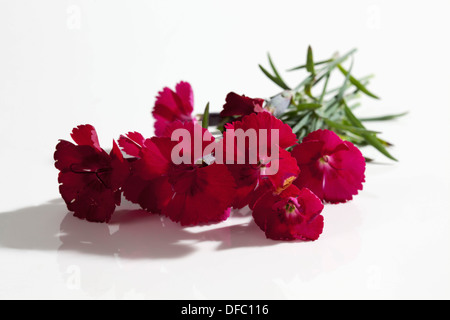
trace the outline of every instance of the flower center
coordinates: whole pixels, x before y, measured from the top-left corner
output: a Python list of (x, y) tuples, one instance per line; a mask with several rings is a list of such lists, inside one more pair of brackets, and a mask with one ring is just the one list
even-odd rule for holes
[(290, 198), (282, 200), (279, 202), (275, 204), (275, 207), (281, 220), (284, 221), (289, 224), (292, 223), (298, 223), (302, 221), (302, 206), (299, 204), (297, 199), (293, 197), (290, 197)]
[(324, 155), (323, 157), (319, 159), (320, 164), (328, 164), (329, 160), (329, 156), (328, 155)]
[(287, 204), (285, 208), (286, 214), (289, 215), (294, 214), (296, 210), (296, 206), (292, 203), (291, 202), (287, 203)]

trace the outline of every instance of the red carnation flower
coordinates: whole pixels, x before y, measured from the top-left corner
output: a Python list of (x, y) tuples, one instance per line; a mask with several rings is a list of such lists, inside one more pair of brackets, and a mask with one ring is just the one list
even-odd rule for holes
[[(191, 144), (186, 144), (189, 159), (194, 161), (190, 163), (176, 164), (172, 158), (172, 152), (178, 143), (174, 141), (169, 137), (154, 137), (150, 139), (144, 139), (139, 133), (130, 133), (119, 138), (119, 143), (125, 152), (138, 157), (132, 164), (132, 173), (124, 186), (124, 194), (127, 199), (138, 204), (143, 208), (150, 212), (162, 214), (183, 225), (195, 225), (219, 222), (225, 220), (230, 215), (230, 208), (235, 192), (235, 181), (225, 165), (216, 163), (208, 164), (200, 158), (196, 158), (195, 152), (189, 153)], [(215, 141), (208, 131), (197, 124), (189, 123), (176, 123), (168, 130), (186, 129), (193, 138), (196, 130), (207, 137), (207, 141), (202, 141), (200, 150), (204, 152), (207, 147)]]
[(294, 183), (300, 188), (304, 187), (308, 188), (324, 201), (335, 203), (345, 202), (352, 199), (363, 187), (365, 167), (365, 160), (359, 149), (350, 142), (341, 140), (337, 134), (329, 130), (317, 130), (304, 138), (302, 143), (295, 147), (292, 152), (292, 156), (296, 158), (299, 167), (301, 171), (299, 177)]
[(262, 195), (255, 205), (253, 212), (253, 216), (256, 223), (265, 233), (268, 238), (276, 240), (317, 240), (322, 232), (324, 224), (324, 220), (322, 215), (320, 215), (324, 207), (321, 200), (308, 189), (306, 188), (299, 189), (293, 185), (291, 185), (280, 194), (269, 191)]
[(167, 87), (163, 88), (163, 90), (158, 93), (153, 111), (152, 113), (155, 119), (155, 136), (163, 136), (165, 132), (167, 125), (175, 121), (188, 122), (192, 122), (196, 123), (197, 121), (192, 115), (194, 107), (194, 100), (192, 86), (187, 82), (182, 81), (177, 84), (174, 91)]
[[(267, 139), (265, 139), (267, 142), (271, 140), (271, 130), (276, 129), (279, 133), (279, 140), (278, 144), (283, 150), (297, 143), (297, 139), (296, 135), (292, 132), (292, 128), (287, 124), (283, 123), (282, 121), (271, 114), (267, 112), (252, 114), (244, 117), (239, 121), (234, 121), (236, 122), (226, 124), (225, 127), (227, 130), (232, 129), (236, 130), (239, 129), (246, 131), (249, 129), (253, 129), (259, 132), (259, 129), (266, 129), (268, 134)], [(226, 131), (224, 137), (226, 137)]]
[[(269, 188), (275, 190), (285, 188), (291, 184), (298, 174), (299, 170), (295, 159), (284, 149), (297, 143), (297, 139), (290, 126), (284, 123), (269, 113), (265, 112), (263, 113), (253, 114), (243, 117), (242, 121), (238, 121), (225, 125), (226, 129), (222, 143), (224, 149), (225, 159), (231, 150), (227, 140), (234, 139), (233, 149), (234, 157), (233, 164), (228, 164), (229, 169), (236, 181), (237, 189), (235, 200), (233, 202), (233, 207), (240, 208), (250, 204), (255, 201), (254, 196), (262, 191), (255, 193), (256, 188)], [(252, 148), (247, 144), (238, 146), (237, 130), (242, 129), (244, 133), (254, 130), (256, 138), (254, 141), (258, 145)], [(271, 142), (272, 137), (275, 137), (272, 130), (278, 130), (278, 140), (275, 146)], [(268, 174), (268, 171), (278, 167), (278, 171), (274, 174)], [(273, 155), (276, 150), (279, 158), (273, 159)], [(261, 129), (265, 130), (266, 134), (262, 135)], [(270, 183), (262, 183), (267, 179)]]
[(71, 136), (77, 145), (61, 139), (54, 154), (55, 166), (60, 172), (58, 178), (60, 192), (67, 206), (68, 210), (73, 211), (75, 216), (92, 222), (108, 222), (117, 206), (121, 201), (121, 188), (129, 173), (129, 164), (123, 157), (121, 152), (114, 141), (112, 150), (109, 155), (100, 147), (96, 131), (92, 125), (81, 125), (73, 129)]
[(263, 108), (264, 100), (258, 98), (254, 99), (247, 97), (244, 95), (239, 95), (231, 91), (226, 98), (226, 102), (223, 107), (223, 109), (220, 114), (221, 117), (236, 116), (242, 116), (249, 115), (253, 113), (269, 112)]

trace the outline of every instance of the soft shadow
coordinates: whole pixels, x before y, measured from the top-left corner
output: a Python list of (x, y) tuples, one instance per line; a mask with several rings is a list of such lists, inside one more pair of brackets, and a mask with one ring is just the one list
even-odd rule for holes
[[(216, 228), (216, 229), (205, 231), (199, 234), (205, 240), (219, 241), (220, 243), (216, 250), (223, 250), (246, 247), (259, 247), (263, 246), (266, 247), (276, 245), (280, 243), (285, 243), (285, 241), (278, 241), (267, 239), (263, 231), (251, 220), (251, 222)], [(294, 241), (297, 242), (304, 242), (302, 241)]]
[(57, 249), (61, 243), (59, 240), (59, 229), (61, 221), (67, 212), (65, 205), (62, 199), (56, 199), (42, 205), (28, 207), (9, 212), (0, 213), (0, 247), (29, 250), (50, 250)]
[(238, 223), (233, 225), (217, 224), (205, 231), (200, 227), (184, 228), (166, 218), (136, 209), (131, 203), (126, 203), (114, 213), (112, 220), (109, 224), (93, 223), (78, 219), (68, 212), (63, 201), (58, 199), (39, 206), (25, 208), (9, 212), (0, 213), (0, 247), (28, 250), (51, 250), (79, 252), (85, 254), (112, 256), (130, 259), (140, 259), (145, 258), (156, 259), (179, 258), (195, 252), (200, 242), (209, 241), (218, 242), (218, 250), (231, 249), (241, 247), (268, 246), (278, 243), (266, 239), (263, 232), (252, 222), (248, 223), (248, 219), (242, 219), (246, 215), (239, 212), (234, 213), (234, 217)]

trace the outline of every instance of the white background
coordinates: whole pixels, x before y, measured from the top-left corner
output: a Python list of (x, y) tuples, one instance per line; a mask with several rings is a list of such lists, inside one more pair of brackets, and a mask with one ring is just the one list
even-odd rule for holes
[[(450, 2), (437, 0), (420, 1), (150, 1), (0, 0), (0, 17), (0, 298), (73, 298), (228, 299), (450, 299), (450, 206), (449, 97), (450, 49), (448, 42)], [(316, 59), (327, 58), (336, 51), (342, 53), (358, 47), (353, 70), (356, 76), (376, 74), (370, 88), (381, 97), (380, 101), (365, 99), (359, 114), (381, 114), (411, 111), (407, 117), (388, 123), (372, 123), (370, 128), (384, 132), (382, 136), (395, 144), (391, 151), (401, 161), (394, 163), (368, 150), (363, 152), (377, 156), (377, 164), (368, 165), (364, 190), (351, 202), (335, 206), (327, 205), (324, 211), (325, 229), (317, 242), (278, 242), (265, 239), (264, 235), (244, 213), (237, 213), (230, 220), (214, 226), (184, 229), (168, 220), (135, 211), (136, 207), (126, 203), (116, 213), (110, 225), (86, 223), (71, 216), (59, 196), (56, 170), (53, 166), (53, 152), (58, 139), (69, 139), (70, 130), (78, 124), (89, 123), (97, 128), (102, 146), (108, 150), (114, 138), (133, 129), (151, 137), (154, 128), (150, 113), (157, 91), (185, 79), (193, 85), (197, 113), (210, 101), (214, 110), (220, 110), (228, 91), (265, 98), (279, 91), (258, 69), (258, 63), (267, 66), (266, 53), (270, 52), (280, 71), (303, 63), (309, 43), (313, 47)], [(301, 75), (293, 73), (285, 77), (295, 86)]]

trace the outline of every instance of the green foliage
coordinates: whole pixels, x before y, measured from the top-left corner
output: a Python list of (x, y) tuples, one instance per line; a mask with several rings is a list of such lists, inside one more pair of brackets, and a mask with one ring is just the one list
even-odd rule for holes
[[(367, 88), (371, 77), (365, 77), (358, 79), (352, 75), (353, 58), (356, 48), (341, 56), (335, 55), (330, 59), (314, 62), (312, 47), (308, 47), (306, 63), (287, 71), (307, 70), (307, 75), (294, 89), (290, 88), (282, 78), (269, 55), (269, 64), (273, 72), (271, 73), (260, 65), (259, 67), (268, 78), (284, 90), (275, 96), (282, 94), (291, 98), (289, 106), (278, 116), (281, 120), (290, 125), (300, 141), (311, 132), (320, 129), (328, 129), (334, 131), (343, 138), (359, 146), (370, 145), (390, 159), (397, 161), (386, 149), (391, 144), (377, 137), (379, 132), (368, 129), (361, 123), (367, 121), (383, 121), (395, 119), (407, 113), (380, 116), (371, 118), (358, 118), (352, 111), (361, 104), (358, 102), (349, 107), (347, 102), (357, 99), (363, 94), (374, 99), (380, 99)], [(328, 88), (330, 78), (334, 75), (333, 70), (344, 75), (344, 81), (340, 87), (332, 89)], [(351, 63), (348, 69), (343, 68), (343, 63), (351, 57)], [(268, 104), (276, 108), (276, 99), (271, 99)], [(317, 91), (321, 94), (313, 94)]]

